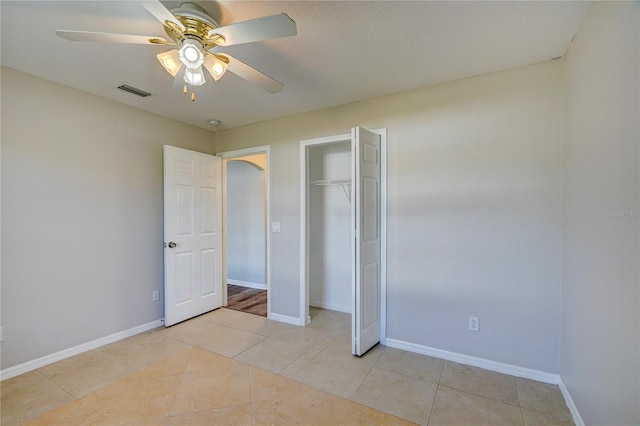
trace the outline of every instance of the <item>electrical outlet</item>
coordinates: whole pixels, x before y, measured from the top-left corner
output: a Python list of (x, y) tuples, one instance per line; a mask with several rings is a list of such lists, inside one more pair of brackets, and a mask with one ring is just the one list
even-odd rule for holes
[(479, 321), (478, 317), (476, 317), (470, 316), (469, 319), (469, 325), (468, 323), (469, 330), (474, 331), (479, 331)]
[(159, 292), (158, 290), (154, 290), (152, 293), (152, 301), (158, 301), (159, 299)]

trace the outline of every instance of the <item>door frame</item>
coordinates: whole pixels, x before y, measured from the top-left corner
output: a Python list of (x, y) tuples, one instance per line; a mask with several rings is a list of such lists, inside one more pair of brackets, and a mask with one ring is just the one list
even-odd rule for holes
[(265, 253), (265, 278), (267, 290), (267, 318), (271, 318), (272, 314), (271, 309), (271, 234), (270, 230), (271, 216), (271, 177), (270, 154), (270, 145), (264, 145), (253, 147), (216, 153), (215, 155), (222, 158), (222, 242), (223, 298), (223, 306), (227, 306), (227, 301), (228, 297), (227, 290), (227, 202), (227, 169), (228, 161), (240, 157), (259, 154), (266, 154), (265, 187), (265, 236), (266, 240)]
[[(299, 324), (309, 324), (311, 319), (309, 315), (309, 278), (308, 274), (309, 258), (309, 241), (307, 224), (309, 220), (309, 195), (307, 189), (308, 177), (308, 154), (309, 148), (322, 145), (344, 142), (350, 142), (352, 137), (351, 133), (304, 140), (300, 141), (300, 289), (300, 304), (299, 309), (300, 315)], [(369, 130), (379, 135), (381, 139), (381, 223), (381, 266), (380, 271), (381, 275), (380, 302), (380, 343), (384, 345), (386, 341), (386, 312), (387, 274), (387, 128)]]

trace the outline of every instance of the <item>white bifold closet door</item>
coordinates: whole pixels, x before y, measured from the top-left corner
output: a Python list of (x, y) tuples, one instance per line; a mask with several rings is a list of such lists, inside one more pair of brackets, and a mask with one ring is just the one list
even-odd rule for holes
[(352, 249), (354, 262), (353, 275), (352, 349), (352, 354), (360, 356), (380, 341), (381, 283), (381, 136), (356, 126), (352, 131), (352, 215), (354, 234)]
[(221, 159), (215, 156), (164, 145), (164, 198), (165, 284), (164, 289), (165, 311), (165, 326), (169, 326), (207, 312), (222, 306), (222, 207), (221, 184), (222, 180)]

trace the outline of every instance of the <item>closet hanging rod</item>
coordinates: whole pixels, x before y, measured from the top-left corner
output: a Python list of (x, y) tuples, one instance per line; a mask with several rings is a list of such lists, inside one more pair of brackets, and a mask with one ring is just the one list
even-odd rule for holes
[(318, 186), (341, 186), (349, 202), (351, 202), (350, 191), (351, 190), (346, 187), (351, 185), (351, 179), (340, 179), (338, 180), (320, 180), (309, 182), (310, 184)]
[(352, 184), (350, 179), (338, 179), (336, 180), (332, 179), (330, 180), (319, 180), (310, 182), (310, 184), (320, 186), (341, 186), (348, 185)]

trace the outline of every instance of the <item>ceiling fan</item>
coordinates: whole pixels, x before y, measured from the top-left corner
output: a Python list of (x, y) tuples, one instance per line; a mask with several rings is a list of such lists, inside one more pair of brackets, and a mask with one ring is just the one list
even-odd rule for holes
[(270, 93), (278, 93), (284, 85), (254, 68), (227, 54), (211, 51), (218, 46), (227, 46), (297, 35), (296, 23), (284, 13), (254, 19), (220, 27), (215, 20), (206, 14), (203, 8), (194, 3), (184, 2), (177, 8), (170, 11), (158, 0), (138, 2), (164, 25), (164, 29), (169, 39), (152, 36), (65, 30), (55, 30), (58, 36), (71, 41), (80, 41), (159, 45), (174, 45), (178, 48), (157, 55), (158, 60), (167, 72), (174, 77), (174, 86), (183, 86), (183, 93), (188, 94), (187, 85), (192, 87), (191, 101), (195, 100), (194, 87), (205, 83), (203, 66), (216, 82), (222, 77), (227, 70), (235, 74)]

